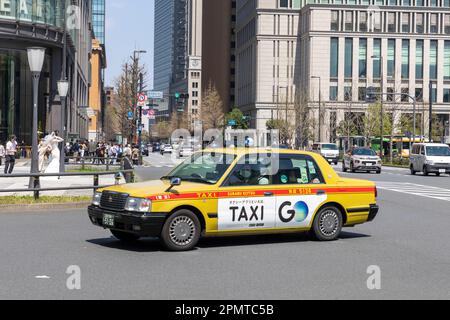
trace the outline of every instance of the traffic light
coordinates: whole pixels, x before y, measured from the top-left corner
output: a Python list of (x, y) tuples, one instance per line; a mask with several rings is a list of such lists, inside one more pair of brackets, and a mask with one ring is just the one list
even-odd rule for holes
[(175, 94), (175, 98), (176, 100), (183, 99), (187, 99), (189, 98), (189, 94), (185, 93), (181, 93), (177, 92)]

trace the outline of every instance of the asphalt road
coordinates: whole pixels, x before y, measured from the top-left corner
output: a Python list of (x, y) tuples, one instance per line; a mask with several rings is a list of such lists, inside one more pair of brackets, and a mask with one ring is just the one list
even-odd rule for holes
[[(144, 240), (134, 245), (125, 245), (112, 238), (108, 232), (91, 225), (85, 210), (71, 210), (56, 212), (12, 213), (0, 212), (0, 299), (305, 299), (450, 299), (450, 177), (412, 177), (404, 170), (388, 169), (380, 175), (348, 174), (344, 176), (371, 179), (381, 186), (379, 200), (382, 210), (378, 218), (372, 223), (345, 230), (340, 240), (332, 243), (313, 242), (303, 235), (284, 235), (214, 239), (203, 239), (195, 251), (180, 253), (165, 252), (156, 239)], [(68, 290), (66, 269), (73, 264), (81, 268), (81, 290)], [(381, 270), (381, 290), (368, 290), (367, 285), (367, 267), (377, 265)], [(151, 178), (166, 173), (171, 169), (152, 167), (139, 169), (138, 175), (142, 178)]]

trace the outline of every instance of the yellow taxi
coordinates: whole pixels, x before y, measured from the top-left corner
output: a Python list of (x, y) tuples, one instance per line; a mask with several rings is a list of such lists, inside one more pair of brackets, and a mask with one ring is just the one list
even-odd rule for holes
[(373, 182), (340, 177), (322, 156), (314, 153), (277, 149), (229, 148), (225, 149), (207, 149), (196, 153), (160, 180), (114, 186), (97, 191), (88, 211), (91, 223), (110, 230), (115, 237), (123, 241), (135, 241), (142, 237), (159, 237), (169, 250), (180, 251), (193, 249), (201, 237), (309, 232), (319, 241), (336, 241), (344, 227), (350, 227), (372, 221), (377, 216), (379, 209), (376, 203), (377, 189)]

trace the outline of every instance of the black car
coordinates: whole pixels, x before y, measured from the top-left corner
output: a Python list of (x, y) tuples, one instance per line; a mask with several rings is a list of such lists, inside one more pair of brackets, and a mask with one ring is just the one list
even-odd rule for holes
[(158, 152), (160, 152), (161, 148), (161, 145), (158, 143), (153, 143), (152, 147), (152, 151), (153, 153)]

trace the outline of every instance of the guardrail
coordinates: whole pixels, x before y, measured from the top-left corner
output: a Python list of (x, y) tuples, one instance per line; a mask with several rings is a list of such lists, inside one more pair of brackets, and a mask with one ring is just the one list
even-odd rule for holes
[[(134, 170), (121, 170), (119, 171), (100, 172), (90, 173), (63, 173), (45, 174), (41, 173), (31, 174), (20, 174), (4, 175), (0, 175), (0, 178), (30, 178), (30, 186), (34, 186), (32, 188), (22, 189), (0, 189), (0, 193), (10, 193), (33, 192), (35, 200), (38, 200), (40, 196), (40, 192), (49, 191), (83, 190), (88, 190), (92, 189), (94, 191), (101, 188), (109, 187), (113, 185), (99, 185), (99, 176), (115, 175), (115, 184), (118, 185), (120, 181), (120, 173), (126, 175), (130, 174), (129, 179), (127, 179), (127, 182), (134, 182), (135, 180)], [(93, 176), (93, 186), (62, 187), (46, 188), (40, 188), (40, 178), (51, 177), (74, 177), (77, 176)]]

